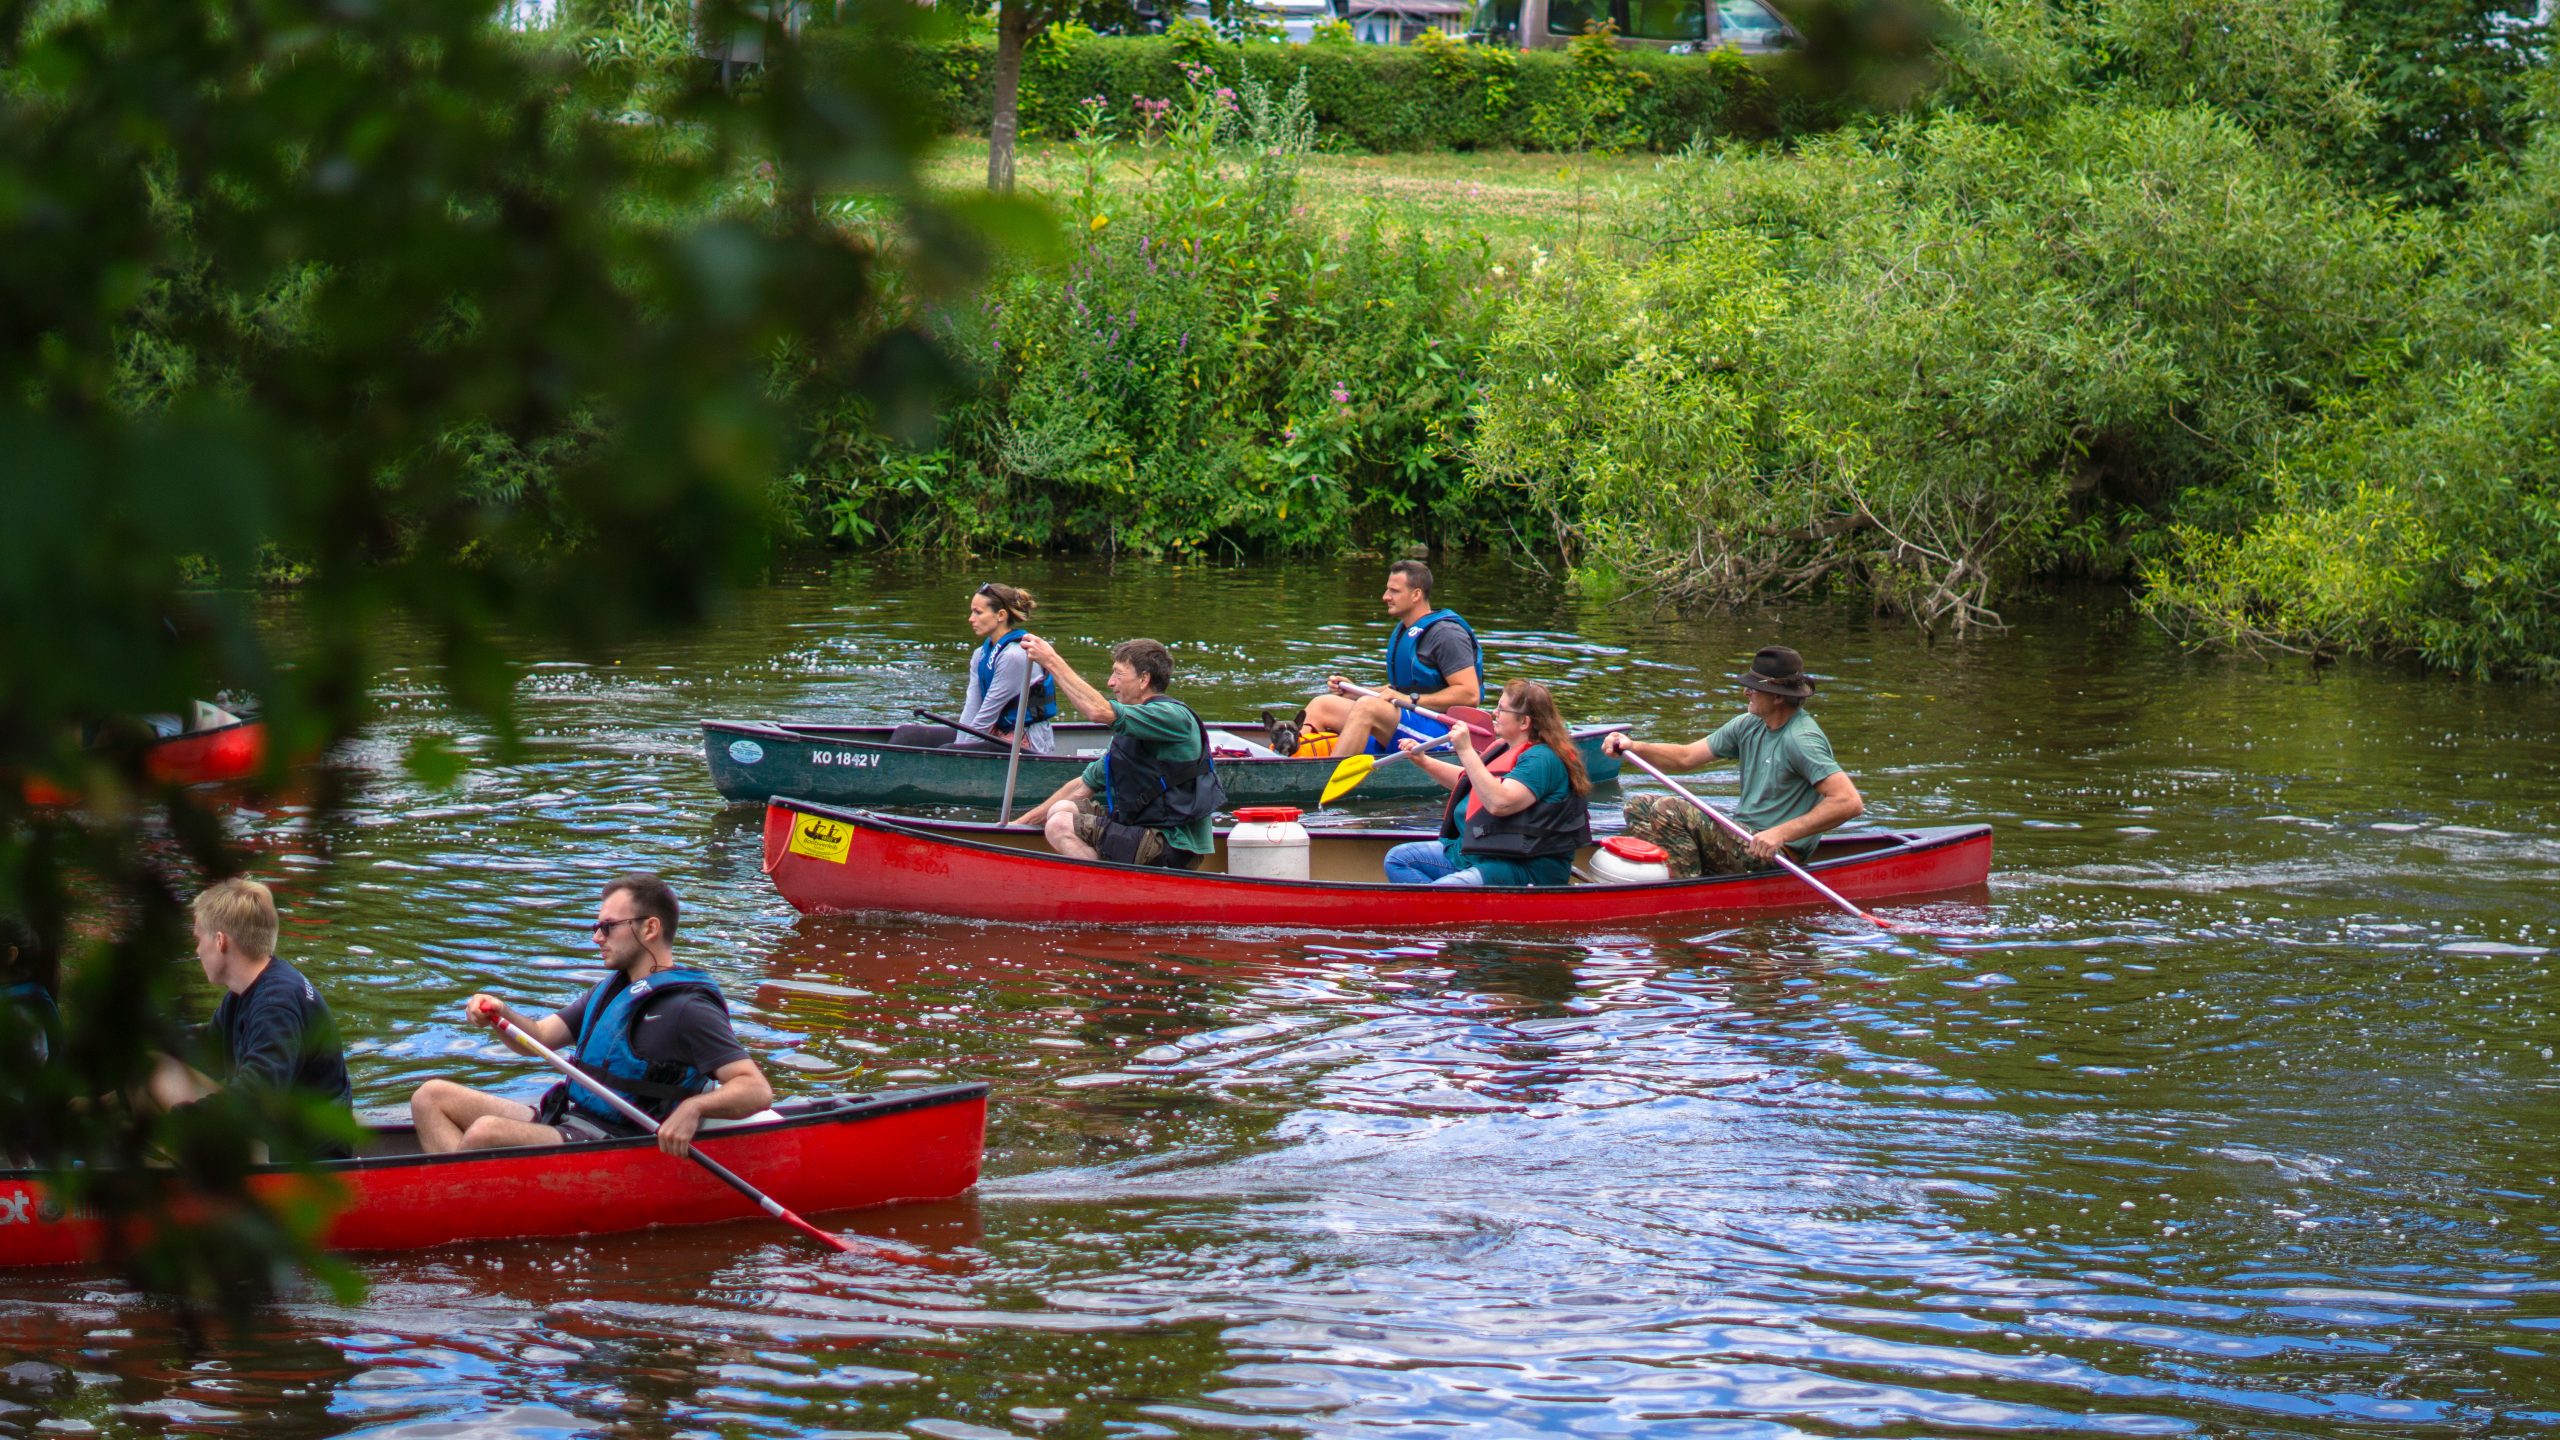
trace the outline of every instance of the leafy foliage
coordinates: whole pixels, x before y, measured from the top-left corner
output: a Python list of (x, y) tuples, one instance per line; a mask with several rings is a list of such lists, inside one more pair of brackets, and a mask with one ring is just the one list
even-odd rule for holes
[[(725, 99), (690, 72), (645, 124), (622, 124), (630, 77), (494, 29), (480, 0), (250, 0), (226, 6), (138, 1), (0, 9), (0, 413), (12, 480), (0, 489), (0, 626), (12, 674), (0, 704), (0, 774), (50, 776), (87, 796), (83, 809), (28, 814), (15, 779), (0, 787), (0, 909), (25, 915), (68, 962), (70, 1031), (50, 1068), (0, 1063), (0, 1149), (44, 1155), (75, 1198), (118, 1214), (157, 1211), (170, 1192), (139, 1177), (145, 1153), (177, 1156), (175, 1178), (212, 1197), (217, 1236), (173, 1225), (131, 1259), (151, 1283), (192, 1299), (245, 1304), (311, 1236), (311, 1222), (244, 1202), (249, 1136), (304, 1155), (320, 1133), (241, 1095), (164, 1120), (68, 1105), (72, 1096), (123, 1093), (173, 1033), (186, 892), (243, 864), (196, 798), (151, 782), (125, 718), (231, 688), (262, 696), (277, 764), (319, 755), (365, 721), (381, 628), (396, 615), (438, 637), (453, 696), (510, 736), (511, 636), (546, 635), (598, 652), (636, 631), (688, 622), (765, 563), (775, 464), (795, 438), (771, 390), (778, 351), (827, 369), (883, 416), (903, 415), (942, 373), (926, 340), (882, 321), (879, 257), (824, 219), (821, 189), (859, 186), (903, 209), (917, 125), (886, 55), (838, 55), (821, 71), (784, 50), (749, 95)], [(204, 567), (237, 581), (280, 552), (301, 570), (309, 625), (286, 638), (256, 628), (237, 594), (187, 588)], [(867, 22), (894, 30), (905, 7), (887, 6)]]
[[(1227, 87), (1194, 65), (1179, 96), (1138, 102), (1125, 119), (1092, 102), (1078, 142), (1085, 175), (1066, 217), (1078, 247), (1062, 271), (1012, 269), (982, 303), (944, 316), (949, 345), (981, 366), (986, 384), (948, 419), (940, 447), (920, 452), (877, 441), (854, 415), (832, 426), (808, 480), (829, 496), (829, 528), (843, 536), (932, 543), (1192, 550), (1218, 545), (1274, 549), (1333, 548), (1360, 526), (1418, 533), (1456, 469), (1454, 430), (1480, 337), (1482, 250), (1401, 234), (1375, 218), (1339, 241), (1309, 225), (1298, 202), (1298, 167), (1314, 136), (1304, 88)], [(1137, 184), (1111, 183), (1109, 141), (1133, 131), (1146, 173)]]

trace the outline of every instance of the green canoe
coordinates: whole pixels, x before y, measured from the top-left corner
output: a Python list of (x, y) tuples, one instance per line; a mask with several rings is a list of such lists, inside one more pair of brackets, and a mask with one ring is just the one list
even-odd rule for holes
[[(704, 750), (714, 785), (727, 800), (762, 802), (778, 795), (852, 807), (936, 804), (999, 806), (1009, 757), (1003, 751), (934, 749), (890, 745), (891, 726), (704, 721)], [(1231, 807), (1286, 804), (1313, 810), (1336, 761), (1221, 755), (1216, 766)], [(1109, 743), (1108, 727), (1089, 723), (1055, 724), (1057, 754), (1022, 756), (1016, 790), (1018, 809), (1038, 803), (1082, 771)], [(1417, 765), (1382, 766), (1354, 794), (1355, 798), (1412, 800), (1444, 793)], [(1621, 764), (1600, 752), (1601, 737), (1623, 724), (1577, 728), (1575, 737), (1593, 781), (1615, 778)], [(1224, 750), (1220, 735), (1238, 739), (1260, 734), (1259, 723), (1210, 724), (1213, 748)]]

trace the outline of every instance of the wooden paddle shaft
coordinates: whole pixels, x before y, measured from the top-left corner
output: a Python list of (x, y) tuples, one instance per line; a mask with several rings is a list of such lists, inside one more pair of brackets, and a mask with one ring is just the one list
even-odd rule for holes
[(1022, 688), (1017, 698), (1009, 748), (1010, 752), (998, 824), (1010, 824), (1024, 733), (1027, 729), (1026, 717), (1029, 691), (1036, 686), (1041, 675), (1038, 664), (1026, 660), (1026, 672)]
[[(521, 1044), (569, 1079), (605, 1099), (626, 1119), (656, 1134), (660, 1124), (620, 1095), (590, 1077), (500, 1013), (492, 1018), (500, 1032)], [(840, 1253), (850, 1253), (853, 1247), (840, 1239), (816, 1228), (695, 1147), (688, 1148), (687, 1156), (770, 1215)]]
[[(1747, 846), (1754, 836), (1736, 821), (1638, 755), (1630, 748), (1621, 756), (1674, 791)], [(1847, 900), (1796, 862), (1782, 846), (1771, 855), (1777, 863), (1844, 911), (1885, 929), (1891, 926)]]

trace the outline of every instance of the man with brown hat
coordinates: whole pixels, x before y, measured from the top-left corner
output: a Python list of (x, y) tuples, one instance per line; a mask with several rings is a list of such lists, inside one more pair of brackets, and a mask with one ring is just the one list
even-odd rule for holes
[(1685, 772), (1726, 759), (1739, 762), (1739, 793), (1731, 814), (1753, 837), (1747, 846), (1676, 795), (1631, 796), (1623, 806), (1624, 832), (1659, 844), (1668, 854), (1673, 875), (1729, 874), (1767, 867), (1781, 845), (1806, 860), (1821, 834), (1863, 814), (1864, 802), (1851, 778), (1836, 761), (1826, 734), (1803, 706), (1816, 690), (1795, 650), (1774, 645), (1760, 650), (1739, 681), (1749, 693), (1748, 709), (1705, 738), (1686, 744), (1636, 742), (1620, 731), (1607, 736), (1603, 748), (1611, 755), (1633, 753), (1666, 772)]

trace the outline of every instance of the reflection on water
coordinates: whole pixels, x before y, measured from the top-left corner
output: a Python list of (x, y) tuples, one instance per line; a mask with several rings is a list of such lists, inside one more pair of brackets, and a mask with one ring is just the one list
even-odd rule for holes
[[(191, 1346), (167, 1315), (91, 1275), (0, 1276), (0, 1433), (390, 1434), (1069, 1435), (2525, 1434), (2560, 1427), (2552, 942), (2560, 724), (2540, 696), (2353, 669), (2327, 678), (2182, 658), (2106, 603), (2057, 607), (2000, 642), (1932, 650), (1904, 631), (1837, 614), (1656, 619), (1538, 594), (1449, 594), (1488, 635), (1494, 673), (1556, 678), (1570, 714), (1692, 736), (1727, 713), (1726, 667), (1778, 638), (1830, 675), (1820, 713), (1885, 821), (1993, 820), (2002, 846), (1990, 900), (1897, 908), (1928, 933), (1883, 938), (1820, 910), (1701, 930), (1546, 937), (1073, 932), (793, 916), (760, 876), (753, 814), (718, 809), (690, 725), (703, 715), (879, 715), (955, 696), (967, 641), (942, 578), (851, 566), (754, 594), (718, 629), (596, 664), (548, 662), (526, 677), (528, 756), (421, 795), (396, 764), (411, 734), (452, 726), (421, 667), (384, 694), (360, 808), (321, 833), (290, 809), (238, 817), (288, 902), (288, 951), (331, 988), (368, 1106), (437, 1073), (538, 1091), (544, 1081), (455, 1021), (471, 989), (556, 1004), (592, 978), (583, 926), (602, 880), (634, 865), (665, 870), (686, 898), (682, 950), (728, 983), (744, 1031), (785, 1089), (979, 1077), (995, 1084), (986, 1183), (969, 1200), (837, 1219), (923, 1257), (821, 1257), (757, 1225), (368, 1258), (360, 1308), (301, 1299), (256, 1337)], [(1060, 567), (1027, 575), (1071, 660), (1138, 632), (1176, 645), (1179, 692), (1213, 710), (1247, 712), (1374, 659), (1373, 576), (1316, 571)]]

